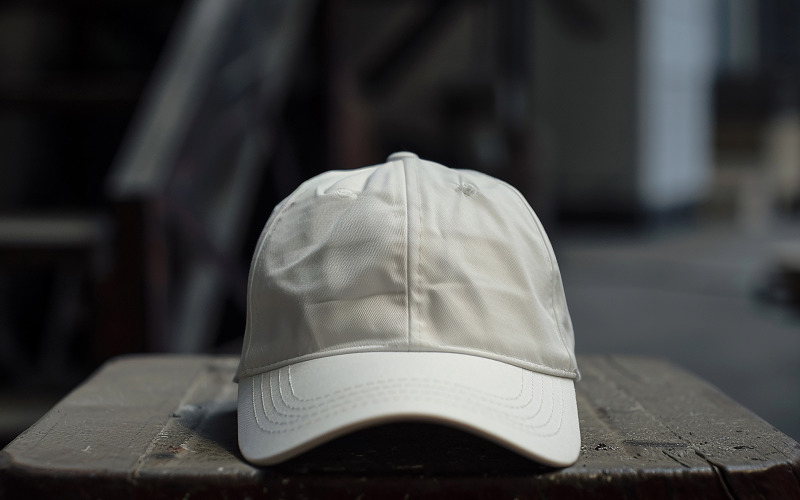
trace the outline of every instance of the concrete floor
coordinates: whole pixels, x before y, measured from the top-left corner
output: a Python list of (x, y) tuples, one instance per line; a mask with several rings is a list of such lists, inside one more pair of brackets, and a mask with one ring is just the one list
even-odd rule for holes
[(560, 235), (555, 241), (576, 336), (578, 353), (615, 353), (644, 355), (666, 358), (711, 382), (732, 398), (796, 440), (800, 440), (800, 311), (758, 299), (758, 291), (763, 288), (774, 265), (775, 249), (786, 242), (800, 242), (800, 223), (783, 222), (757, 232), (721, 224), (701, 224), (633, 234), (579, 233)]

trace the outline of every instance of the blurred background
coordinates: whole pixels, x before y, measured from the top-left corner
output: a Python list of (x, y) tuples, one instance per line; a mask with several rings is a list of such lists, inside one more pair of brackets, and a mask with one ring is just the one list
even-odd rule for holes
[(239, 353), (244, 327), (247, 272), (254, 244), (273, 206), (307, 178), (321, 171), (380, 163), (394, 150), (407, 150), (452, 167), (477, 169), (511, 182), (525, 194), (550, 234), (562, 271), (580, 353), (615, 353), (665, 357), (704, 378), (790, 436), (800, 440), (800, 1), (791, 0), (402, 0), (136, 0), (8, 0), (0, 4), (0, 446), (22, 431), (103, 362), (117, 355), (142, 352)]

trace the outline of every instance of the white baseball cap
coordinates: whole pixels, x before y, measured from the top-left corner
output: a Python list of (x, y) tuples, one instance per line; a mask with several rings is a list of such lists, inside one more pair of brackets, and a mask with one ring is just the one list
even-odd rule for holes
[(565, 466), (576, 462), (581, 445), (574, 382), (578, 377), (573, 332), (559, 270), (551, 245), (538, 219), (521, 194), (507, 183), (474, 171), (451, 169), (406, 152), (392, 154), (384, 164), (354, 170), (326, 172), (307, 181), (273, 210), (256, 247), (249, 276), (247, 324), (238, 375), (238, 430), (240, 451), (249, 462), (262, 465), (278, 463), (337, 436), (377, 424), (410, 420), (440, 423), (480, 435), (546, 465)]

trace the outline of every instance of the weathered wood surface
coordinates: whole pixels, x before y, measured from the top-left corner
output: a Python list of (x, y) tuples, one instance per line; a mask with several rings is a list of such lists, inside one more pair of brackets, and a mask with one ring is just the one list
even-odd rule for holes
[(579, 358), (583, 379), (577, 386), (583, 445), (581, 457), (575, 466), (560, 470), (541, 467), (502, 448), (462, 432), (427, 424), (395, 424), (359, 432), (322, 446), (282, 465), (258, 469), (245, 463), (239, 454), (236, 438), (236, 385), (231, 381), (238, 361), (235, 357), (177, 356), (141, 356), (113, 360), (0, 453), (0, 498), (56, 497), (61, 498), (245, 498), (266, 497), (345, 498), (425, 498), (439, 496), (477, 498), (800, 498), (800, 445), (703, 381), (664, 361), (632, 357), (596, 356)]

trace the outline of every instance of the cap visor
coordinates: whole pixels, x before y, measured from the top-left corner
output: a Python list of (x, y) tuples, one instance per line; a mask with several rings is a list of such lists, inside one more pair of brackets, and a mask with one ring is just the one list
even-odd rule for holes
[(383, 423), (412, 420), (430, 421), (456, 427), (489, 439), (543, 464), (559, 467), (571, 465), (577, 460), (580, 449), (580, 437), (574, 383), (572, 379), (537, 373), (504, 363), (472, 355), (425, 352), (371, 352), (338, 355), (306, 361), (240, 380), (238, 410), (239, 444), (244, 457), (253, 464), (268, 465), (283, 461), (323, 442), (352, 431)]

